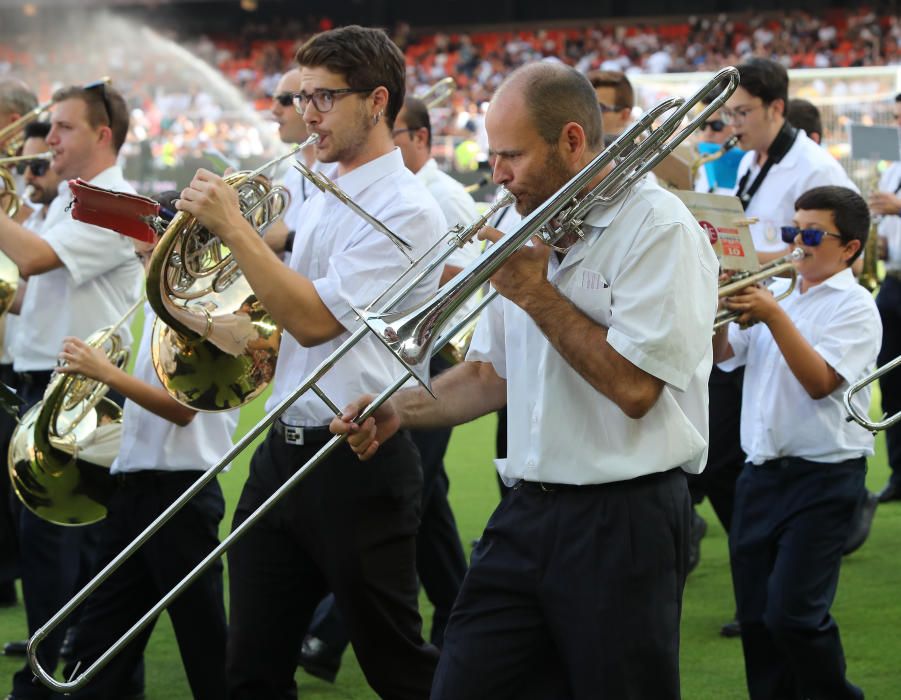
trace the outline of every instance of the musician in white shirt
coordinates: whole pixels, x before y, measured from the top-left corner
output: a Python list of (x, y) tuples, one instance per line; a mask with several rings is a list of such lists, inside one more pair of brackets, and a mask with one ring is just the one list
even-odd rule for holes
[[(695, 220), (675, 197), (643, 178), (610, 206), (598, 205), (585, 214), (584, 240), (560, 240), (557, 245), (571, 245), (563, 256), (538, 243), (519, 249), (491, 279), (505, 299), (484, 311), (466, 361), (435, 379), (436, 402), (422, 388), (399, 392), (360, 427), (351, 420), (370, 397), (362, 397), (331, 423), (335, 432), (352, 432), (349, 441), (363, 459), (391, 445), (397, 427), (428, 427), (465, 422), (508, 403), (510, 440), (507, 459), (499, 463), (500, 475), (513, 486), (487, 524), (448, 625), (431, 698), (559, 697), (679, 697), (678, 644), (681, 595), (686, 573), (689, 500), (684, 471), (699, 472), (705, 462), (707, 430), (706, 383), (712, 356), (708, 341), (716, 304), (717, 259)], [(494, 179), (515, 194), (519, 213), (531, 214), (604, 148), (600, 114), (592, 85), (572, 68), (540, 62), (516, 70), (495, 93), (486, 120), (494, 163)], [(484, 235), (495, 241), (500, 234), (490, 229)]]

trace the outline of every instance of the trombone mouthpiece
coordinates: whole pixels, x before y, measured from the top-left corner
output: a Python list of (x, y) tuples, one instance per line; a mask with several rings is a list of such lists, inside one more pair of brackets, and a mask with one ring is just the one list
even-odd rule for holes
[(736, 134), (730, 137), (723, 143), (721, 151), (723, 153), (734, 148), (738, 144), (739, 138)]

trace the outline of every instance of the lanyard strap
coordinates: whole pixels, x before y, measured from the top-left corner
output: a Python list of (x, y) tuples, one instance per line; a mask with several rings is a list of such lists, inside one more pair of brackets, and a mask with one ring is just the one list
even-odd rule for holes
[(740, 181), (737, 194), (746, 209), (751, 200), (763, 182), (773, 164), (779, 163), (791, 148), (797, 137), (799, 131), (785, 121), (782, 127), (768, 150), (767, 159), (757, 176), (745, 192), (746, 187), (750, 178), (750, 169), (745, 173)]

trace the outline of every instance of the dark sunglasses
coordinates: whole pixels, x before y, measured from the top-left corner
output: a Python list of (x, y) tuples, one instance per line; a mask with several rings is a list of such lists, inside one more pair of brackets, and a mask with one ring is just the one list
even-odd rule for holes
[(716, 119), (703, 122), (701, 129), (705, 129), (709, 128), (716, 133), (723, 131), (727, 124), (724, 120), (720, 119)]
[(37, 159), (33, 160), (20, 162), (16, 166), (16, 170), (19, 175), (23, 175), (29, 168), (35, 177), (40, 177), (46, 174), (50, 166), (49, 161), (41, 159)]
[(285, 92), (274, 95), (272, 99), (282, 106), (286, 108), (292, 106), (294, 99), (294, 94), (289, 92)]
[(107, 83), (104, 79), (85, 86), (84, 90), (89, 91), (98, 91), (102, 101), (107, 119), (108, 126), (112, 127), (113, 122), (112, 117), (112, 108), (107, 93)]
[(831, 236), (843, 240), (843, 237), (839, 234), (828, 232), (814, 228), (800, 228), (796, 226), (783, 226), (781, 229), (781, 236), (784, 243), (793, 244), (800, 233), (802, 243), (807, 246), (814, 247), (820, 245), (824, 237)]
[(598, 105), (602, 113), (616, 112), (631, 108), (627, 106), (611, 105), (602, 102), (598, 102)]

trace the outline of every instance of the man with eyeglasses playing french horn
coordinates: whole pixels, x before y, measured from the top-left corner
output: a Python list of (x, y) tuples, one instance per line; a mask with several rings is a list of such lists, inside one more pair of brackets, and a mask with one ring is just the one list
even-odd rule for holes
[[(134, 193), (115, 161), (128, 132), (128, 108), (121, 94), (103, 82), (92, 86), (63, 88), (54, 95), (54, 105), (47, 142), (53, 154), (51, 168), (64, 181), (57, 196), (50, 205), (40, 231), (28, 230), (0, 212), (0, 249), (13, 260), (28, 283), (13, 348), (14, 362), (24, 412), (42, 398), (58, 360), (58, 353), (65, 336), (85, 338), (100, 328), (116, 323), (138, 299), (144, 276), (130, 240), (110, 230), (74, 220), (68, 210), (71, 199), (66, 180), (80, 178), (97, 186), (121, 192)], [(84, 548), (94, 541), (103, 523), (68, 528), (44, 520), (24, 506), (19, 515), (22, 579), (29, 633), (35, 632), (69, 599), (82, 572)], [(12, 700), (49, 698), (52, 691), (34, 682), (28, 664), (13, 677)], [(59, 629), (47, 637), (38, 654), (42, 666), (50, 672), (56, 667), (64, 630)]]
[[(227, 673), (230, 700), (296, 698), (297, 655), (316, 604), (331, 590), (353, 646), (368, 682), (380, 697), (419, 699), (428, 697), (438, 651), (423, 640), (418, 609), (415, 544), (421, 504), (422, 476), (418, 456), (410, 438), (404, 434), (372, 465), (360, 465), (349, 446), (340, 446), (242, 536), (229, 552), (230, 620)], [(304, 206), (289, 265), (284, 265), (242, 216), (235, 191), (210, 172), (200, 170), (177, 204), (226, 242), (258, 298), (287, 332), (282, 338), (269, 410), (284, 400), (359, 327), (355, 308), (366, 307), (409, 267), (409, 260), (388, 236), (326, 192), (313, 195)], [(311, 134), (317, 134), (316, 159), (337, 165), (335, 183), (363, 209), (413, 246), (407, 255), (416, 259), (447, 231), (444, 215), (425, 187), (406, 168), (391, 135), (394, 121), (404, 101), (405, 64), (403, 55), (382, 30), (348, 26), (316, 34), (296, 54), (302, 79), (294, 101)], [(236, 528), (331, 438), (327, 425), (336, 413), (317, 396), (307, 392), (278, 419), (255, 454), (233, 521)], [(368, 336), (353, 347), (317, 385), (339, 407), (364, 391), (376, 390), (391, 382), (399, 372), (398, 363), (376, 338)], [(438, 270), (420, 282), (409, 301), (424, 301), (438, 289)]]

